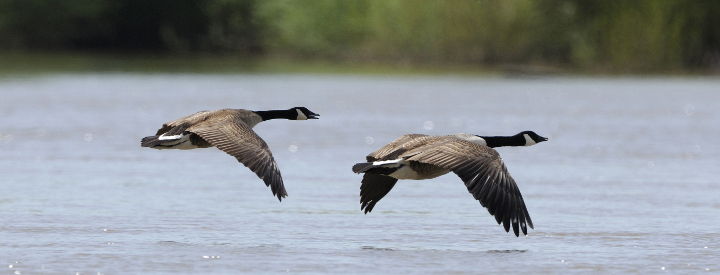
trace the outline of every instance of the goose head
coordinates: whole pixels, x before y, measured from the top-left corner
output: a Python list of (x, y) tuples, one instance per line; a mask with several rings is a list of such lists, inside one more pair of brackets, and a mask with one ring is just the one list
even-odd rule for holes
[(301, 120), (314, 119), (318, 119), (319, 114), (315, 113), (304, 107), (296, 107), (289, 109), (292, 111), (298, 114), (293, 118), (289, 118), (292, 120)]
[(544, 137), (541, 136), (532, 131), (524, 131), (519, 133), (515, 136), (520, 136), (524, 138), (525, 142), (524, 146), (529, 146), (534, 145), (538, 143), (543, 142), (548, 140), (548, 138)]

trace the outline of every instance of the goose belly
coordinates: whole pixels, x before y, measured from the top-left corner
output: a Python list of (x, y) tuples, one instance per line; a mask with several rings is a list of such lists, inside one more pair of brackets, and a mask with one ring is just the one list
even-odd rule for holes
[(445, 174), (450, 171), (433, 165), (411, 161), (406, 163), (390, 174), (388, 176), (398, 179), (409, 179), (416, 180), (431, 179)]

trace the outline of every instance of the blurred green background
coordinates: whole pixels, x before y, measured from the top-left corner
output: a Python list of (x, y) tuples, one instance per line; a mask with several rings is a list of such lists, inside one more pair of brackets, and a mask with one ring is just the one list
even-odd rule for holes
[(717, 73), (720, 69), (720, 0), (637, 0), (633, 1), (579, 0), (312, 0), (0, 0), (0, 62), (5, 63), (3, 70), (21, 69), (30, 66), (95, 68), (132, 66), (135, 59), (144, 68), (192, 67), (207, 70), (242, 67), (262, 68), (273, 60), (291, 60), (295, 66), (310, 68), (324, 64), (342, 64), (359, 67), (399, 66), (433, 68), (498, 68), (555, 72), (649, 73), (682, 72)]

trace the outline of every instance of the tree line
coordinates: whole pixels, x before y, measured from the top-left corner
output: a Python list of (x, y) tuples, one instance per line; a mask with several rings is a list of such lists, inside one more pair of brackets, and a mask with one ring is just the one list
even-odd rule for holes
[(263, 56), (275, 54), (335, 60), (353, 60), (394, 63), (399, 62), (441, 64), (545, 64), (583, 68), (604, 68), (616, 70), (697, 69), (720, 66), (720, 0), (635, 0), (631, 1), (595, 0), (264, 0), (0, 0), (0, 48), (9, 50), (49, 51), (146, 52), (173, 53), (229, 53)]

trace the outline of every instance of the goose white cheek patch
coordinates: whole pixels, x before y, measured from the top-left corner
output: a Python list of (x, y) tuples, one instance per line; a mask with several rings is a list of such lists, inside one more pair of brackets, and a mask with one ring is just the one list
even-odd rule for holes
[(524, 137), (526, 142), (525, 146), (530, 146), (536, 144), (536, 142), (527, 134), (523, 134)]
[(307, 116), (298, 109), (296, 109), (297, 113), (298, 113), (297, 120), (307, 120)]

